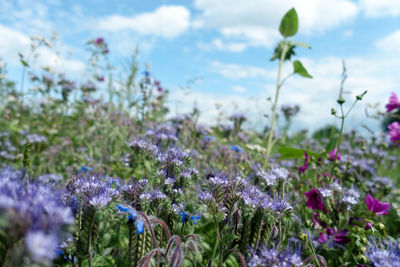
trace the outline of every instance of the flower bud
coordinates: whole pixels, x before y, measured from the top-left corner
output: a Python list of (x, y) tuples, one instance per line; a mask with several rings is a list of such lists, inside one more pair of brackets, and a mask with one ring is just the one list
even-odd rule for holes
[(331, 114), (334, 115), (336, 115), (336, 111), (333, 107), (331, 110)]
[(361, 254), (357, 256), (356, 259), (359, 263), (364, 264), (366, 264), (368, 261), (367, 257)]
[(345, 103), (345, 101), (343, 97), (341, 95), (340, 97), (337, 101), (337, 103), (341, 105)]
[(304, 233), (300, 233), (299, 235), (299, 239), (304, 242), (308, 241), (307, 240), (307, 235)]
[(381, 232), (384, 232), (385, 230), (385, 225), (381, 222), (380, 222), (375, 225), (377, 229)]

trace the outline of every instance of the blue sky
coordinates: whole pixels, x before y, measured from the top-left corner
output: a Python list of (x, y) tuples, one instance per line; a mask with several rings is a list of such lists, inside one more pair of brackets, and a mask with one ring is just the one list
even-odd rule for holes
[[(54, 65), (58, 70), (67, 72), (68, 77), (77, 77), (84, 73), (87, 56), (84, 43), (91, 38), (104, 37), (110, 46), (110, 60), (117, 66), (130, 56), (138, 45), (140, 53), (139, 58), (142, 70), (147, 63), (151, 63), (151, 70), (171, 92), (169, 103), (173, 112), (189, 111), (195, 102), (202, 112), (201, 121), (213, 122), (219, 112), (214, 108), (216, 103), (221, 104), (224, 114), (228, 115), (234, 112), (243, 112), (251, 117), (249, 125), (258, 127), (268, 123), (262, 115), (270, 111), (270, 105), (265, 99), (273, 96), (278, 62), (269, 62), (274, 47), (280, 39), (278, 29), (280, 20), (286, 11), (295, 6), (299, 16), (299, 32), (293, 40), (306, 42), (313, 46), (311, 50), (297, 48), (297, 56), (315, 79), (310, 80), (294, 77), (284, 85), (279, 104), (299, 104), (302, 108), (293, 127), (315, 129), (330, 123), (338, 123), (330, 114), (330, 108), (335, 107), (342, 68), (342, 59), (346, 60), (349, 77), (345, 85), (349, 102), (358, 94), (368, 90), (365, 100), (357, 106), (351, 115), (347, 125), (361, 131), (363, 123), (374, 129), (378, 128), (379, 122), (364, 115), (367, 104), (380, 103), (378, 110), (382, 111), (391, 91), (400, 91), (400, 0), (361, 0), (357, 1), (343, 0), (256, 0), (242, 1), (236, 0), (148, 1), (137, 0), (125, 1), (98, 0), (68, 1), (55, 0), (39, 1), (26, 0), (8, 1), (0, 0), (0, 57), (7, 63), (10, 78), (19, 81), (21, 70), (16, 53), (29, 51), (29, 36), (38, 35), (49, 38), (54, 30), (58, 34), (60, 55), (45, 50), (39, 59), (37, 66)], [(189, 95), (180, 90), (188, 80), (201, 76), (197, 82), (193, 83)], [(292, 69), (288, 63), (283, 70), (287, 73)]]

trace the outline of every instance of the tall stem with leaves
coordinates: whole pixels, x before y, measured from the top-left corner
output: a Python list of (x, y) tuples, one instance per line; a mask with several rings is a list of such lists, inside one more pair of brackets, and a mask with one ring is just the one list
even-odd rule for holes
[(339, 131), (339, 135), (335, 146), (336, 150), (334, 161), (333, 161), (331, 173), (333, 174), (335, 169), (340, 148), (342, 141), (344, 127), (344, 123), (345, 119), (358, 101), (361, 101), (363, 97), (367, 92), (368, 91), (364, 91), (361, 95), (357, 95), (355, 100), (352, 105), (346, 113), (344, 113), (343, 106), (345, 102), (345, 98), (344, 100), (343, 95), (344, 82), (346, 81), (347, 77), (347, 71), (344, 60), (343, 62), (343, 68), (342, 77), (339, 94), (339, 97), (337, 101), (340, 107), (341, 114), (340, 116), (336, 115), (336, 110), (334, 109), (331, 110), (332, 115), (333, 115), (341, 120), (341, 126)]
[(275, 123), (277, 115), (278, 102), (280, 90), (286, 80), (296, 73), (303, 77), (308, 78), (313, 78), (307, 71), (304, 67), (301, 62), (297, 60), (293, 62), (293, 72), (281, 80), (283, 64), (286, 60), (290, 60), (291, 56), (295, 54), (294, 49), (296, 46), (300, 46), (308, 48), (312, 48), (308, 44), (297, 42), (293, 42), (286, 38), (293, 36), (297, 33), (298, 29), (298, 18), (296, 10), (293, 8), (287, 12), (283, 18), (280, 25), (279, 30), (281, 34), (284, 39), (279, 43), (275, 49), (275, 52), (271, 60), (279, 59), (279, 65), (278, 70), (276, 87), (271, 119), (269, 132), (267, 140), (266, 159), (266, 165), (270, 164), (269, 163), (269, 158), (274, 144), (277, 140), (273, 140)]

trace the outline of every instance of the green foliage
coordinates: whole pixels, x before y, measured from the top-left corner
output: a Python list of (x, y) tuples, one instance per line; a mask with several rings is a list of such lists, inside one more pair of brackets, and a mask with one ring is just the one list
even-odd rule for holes
[(283, 159), (304, 158), (304, 154), (306, 151), (308, 155), (311, 156), (318, 158), (316, 157), (320, 156), (316, 153), (310, 150), (301, 149), (290, 147), (280, 147), (278, 150), (281, 155), (282, 160)]
[(313, 77), (309, 74), (300, 61), (297, 60), (293, 62), (294, 71), (292, 71), (296, 74), (298, 74), (303, 77), (307, 78), (311, 78)]
[(279, 30), (282, 36), (286, 38), (286, 37), (290, 37), (295, 35), (297, 33), (298, 29), (298, 16), (296, 10), (293, 8), (289, 10), (284, 16), (279, 27)]

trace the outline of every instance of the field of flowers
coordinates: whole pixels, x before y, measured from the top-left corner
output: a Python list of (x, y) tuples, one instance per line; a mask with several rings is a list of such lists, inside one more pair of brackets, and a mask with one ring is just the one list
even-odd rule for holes
[[(346, 76), (345, 66), (337, 101), (339, 109), (331, 112), (340, 122), (341, 127), (328, 126), (313, 133), (303, 131), (289, 135), (287, 131), (299, 110), (299, 106), (280, 105), (278, 101), (281, 87), (293, 75), (312, 78), (299, 60), (293, 60), (295, 47), (310, 48), (307, 44), (293, 41), (298, 25), (296, 10), (292, 9), (283, 17), (279, 30), (283, 38), (271, 59), (278, 62), (277, 86), (267, 128), (262, 132), (245, 129), (242, 124), (249, 118), (242, 114), (231, 114), (228, 124), (203, 125), (198, 123), (199, 110), (168, 119), (166, 101), (168, 91), (150, 70), (139, 71), (137, 61), (133, 59), (116, 91), (111, 75), (106, 75), (110, 68), (106, 58), (110, 51), (104, 38), (89, 40), (91, 78), (80, 84), (48, 69), (34, 71), (30, 66), (34, 56), (20, 54), (23, 72), (20, 84), (7, 80), (6, 65), (0, 66), (0, 266), (320, 266), (400, 266), (400, 199), (399, 180), (400, 102), (395, 93), (390, 96), (382, 119), (386, 132), (362, 136), (355, 131), (343, 132), (348, 115), (367, 92), (362, 92), (351, 101), (342, 97)], [(32, 38), (32, 55), (38, 46), (52, 46), (45, 38)], [(291, 62), (294, 72), (287, 77), (281, 77), (282, 66)], [(275, 125), (278, 119), (286, 120), (286, 126), (277, 133)], [(24, 90), (25, 78), (34, 90)]]

